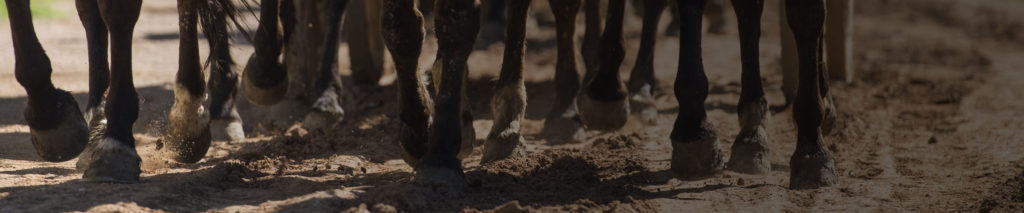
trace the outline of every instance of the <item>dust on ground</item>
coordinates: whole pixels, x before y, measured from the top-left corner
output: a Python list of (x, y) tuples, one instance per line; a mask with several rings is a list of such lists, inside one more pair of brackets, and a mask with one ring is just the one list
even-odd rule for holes
[[(239, 212), (262, 211), (490, 211), (507, 212), (530, 211), (702, 212), (715, 211), (938, 211), (991, 210), (1015, 212), (1024, 210), (1024, 125), (1023, 71), (1024, 63), (1024, 2), (992, 0), (966, 1), (940, 0), (858, 0), (856, 4), (854, 68), (857, 76), (853, 83), (831, 85), (839, 111), (838, 130), (825, 138), (834, 155), (841, 185), (817, 190), (796, 191), (788, 189), (788, 158), (795, 146), (795, 130), (791, 111), (774, 112), (769, 128), (772, 172), (763, 176), (726, 172), (704, 180), (682, 182), (668, 172), (671, 146), (668, 136), (678, 110), (671, 90), (677, 64), (678, 38), (660, 36), (655, 61), (659, 83), (656, 101), (660, 112), (655, 126), (631, 120), (621, 131), (588, 133), (586, 141), (573, 144), (550, 143), (537, 136), (553, 100), (554, 30), (543, 23), (531, 23), (526, 70), (529, 103), (523, 127), (527, 140), (527, 156), (479, 166), (480, 148), (465, 161), (467, 188), (462, 197), (442, 196), (409, 182), (413, 171), (400, 160), (396, 136), (398, 124), (393, 75), (386, 76), (380, 89), (362, 89), (346, 85), (343, 99), (347, 117), (341, 125), (326, 131), (288, 131), (292, 125), (286, 115), (271, 118), (272, 108), (241, 105), (250, 140), (215, 142), (202, 162), (190, 165), (167, 163), (153, 154), (173, 99), (170, 84), (176, 69), (177, 22), (174, 1), (146, 1), (135, 35), (134, 70), (142, 107), (136, 131), (143, 163), (143, 182), (136, 184), (85, 183), (77, 180), (82, 174), (74, 170), (74, 161), (56, 163), (42, 162), (33, 152), (21, 114), (26, 96), (13, 77), (13, 48), (0, 48), (0, 77), (4, 82), (0, 98), (0, 212), (100, 211)], [(707, 103), (710, 120), (716, 124), (723, 147), (730, 147), (739, 130), (735, 106), (740, 92), (739, 45), (734, 23), (722, 35), (704, 35), (704, 57), (712, 92)], [(71, 91), (84, 104), (87, 66), (84, 32), (75, 16), (36, 20), (37, 31), (54, 64), (54, 83)], [(497, 77), (502, 52), (500, 43), (475, 51), (470, 60), (472, 105), (478, 144), (491, 125), (488, 103), (492, 94), (490, 83)], [(768, 1), (763, 22), (761, 65), (769, 102), (774, 105), (782, 104), (776, 1)], [(622, 74), (628, 77), (639, 41), (639, 26), (627, 26), (627, 55)], [(252, 48), (241, 42), (234, 50), (235, 61), (244, 62)], [(10, 44), (9, 24), (0, 23), (0, 40)], [(60, 1), (52, 7), (73, 14), (74, 4)], [(343, 45), (341, 70), (347, 76), (347, 50)], [(421, 62), (428, 65), (434, 55), (426, 50)], [(432, 41), (428, 41), (427, 50), (436, 49)], [(534, 8), (540, 14), (549, 10)]]

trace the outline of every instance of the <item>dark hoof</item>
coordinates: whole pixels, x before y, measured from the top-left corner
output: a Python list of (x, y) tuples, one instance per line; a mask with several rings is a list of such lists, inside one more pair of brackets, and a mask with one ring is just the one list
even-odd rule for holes
[(790, 189), (814, 189), (836, 185), (838, 184), (838, 178), (835, 172), (835, 166), (830, 154), (823, 150), (814, 154), (806, 155), (794, 155), (791, 159), (790, 165), (791, 169)]
[(488, 163), (508, 158), (514, 154), (522, 152), (522, 145), (525, 140), (521, 133), (521, 123), (525, 116), (526, 104), (526, 94), (525, 87), (521, 84), (512, 84), (505, 86), (499, 86), (493, 97), (491, 104), (491, 111), (494, 116), (494, 123), (486, 139), (481, 163)]
[(68, 92), (64, 91), (58, 91), (59, 100), (54, 108), (61, 111), (55, 112), (40, 112), (43, 113), (62, 113), (61, 119), (53, 128), (47, 129), (40, 129), (30, 128), (30, 138), (37, 154), (46, 161), (55, 162), (66, 161), (74, 158), (81, 154), (88, 143), (89, 131), (88, 126), (76, 102)]
[(721, 172), (724, 166), (724, 156), (716, 135), (706, 124), (706, 131), (702, 131), (697, 138), (691, 141), (679, 141), (673, 140), (672, 144), (673, 148), (672, 152), (671, 171), (677, 175), (680, 179), (689, 180), (696, 180), (709, 177)]
[(496, 134), (492, 134), (485, 142), (483, 155), (481, 159), (481, 164), (489, 163), (505, 159), (517, 155), (522, 155), (524, 151), (523, 144), (525, 140), (521, 134), (517, 131), (507, 130)]
[(310, 130), (323, 129), (331, 128), (342, 122), (344, 118), (344, 111), (340, 105), (336, 91), (333, 87), (326, 89), (312, 106), (312, 110), (306, 115), (303, 123), (303, 127)]
[(652, 125), (657, 125), (657, 117), (658, 113), (653, 96), (651, 93), (650, 85), (645, 85), (637, 93), (631, 96), (631, 102), (630, 106), (639, 113), (640, 118), (645, 124)]
[(833, 100), (830, 95), (823, 99), (824, 114), (824, 118), (821, 125), (822, 134), (827, 135), (831, 133), (835, 126), (837, 122), (837, 111)]
[(83, 180), (89, 182), (135, 183), (139, 181), (141, 159), (133, 148), (120, 141), (107, 137), (94, 142), (95, 144), (90, 147), (89, 151), (80, 158), (77, 165), (80, 170), (84, 170)]
[(754, 102), (745, 102), (745, 104), (741, 104), (740, 120), (741, 130), (732, 147), (732, 154), (730, 160), (727, 164), (729, 169), (737, 172), (751, 174), (765, 174), (770, 172), (771, 168), (771, 163), (769, 157), (768, 139), (766, 125), (770, 116), (767, 101), (762, 98)]
[(742, 130), (737, 137), (732, 147), (732, 154), (727, 165), (728, 170), (749, 174), (768, 174), (771, 170), (770, 152), (767, 143), (767, 134), (763, 126), (752, 129)]
[(416, 169), (416, 173), (412, 181), (417, 185), (429, 188), (439, 194), (451, 196), (461, 196), (464, 188), (465, 188), (464, 174), (461, 168), (448, 168), (436, 166), (421, 165)]
[(163, 140), (164, 148), (164, 156), (169, 159), (183, 163), (193, 163), (197, 162), (203, 158), (208, 150), (210, 145), (211, 138), (209, 113), (203, 108), (201, 99), (197, 97), (192, 97), (182, 91), (186, 90), (175, 88), (176, 101), (171, 110), (168, 120), (169, 123)]
[[(252, 69), (261, 69), (261, 68), (248, 65), (263, 64), (254, 62), (258, 58), (254, 55), (249, 60), (248, 64), (244, 69), (242, 79), (242, 92), (248, 101), (251, 103), (262, 106), (268, 106), (276, 104), (284, 98), (288, 88), (287, 79), (282, 79), (275, 85), (258, 85), (253, 78), (257, 78), (251, 73), (256, 72)], [(269, 68), (271, 69), (284, 69), (280, 67)]]
[(541, 136), (550, 142), (565, 143), (573, 143), (585, 140), (586, 134), (577, 114), (573, 111), (570, 111), (558, 116), (549, 116), (545, 121), (541, 134)]
[(594, 99), (585, 94), (581, 94), (578, 103), (578, 110), (581, 121), (587, 128), (603, 131), (609, 131), (618, 129), (624, 126), (628, 120), (630, 111), (628, 100), (624, 97), (619, 100), (600, 100)]

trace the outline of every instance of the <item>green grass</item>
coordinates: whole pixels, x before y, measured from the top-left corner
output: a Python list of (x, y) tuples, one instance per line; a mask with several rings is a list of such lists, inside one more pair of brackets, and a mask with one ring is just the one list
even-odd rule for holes
[[(51, 19), (61, 18), (68, 14), (64, 11), (56, 9), (51, 6), (52, 2), (60, 1), (58, 0), (33, 0), (30, 4), (31, 9), (32, 13), (34, 19), (43, 18), (53, 18)], [(8, 19), (6, 5), (5, 3), (0, 5), (0, 20), (4, 20)]]

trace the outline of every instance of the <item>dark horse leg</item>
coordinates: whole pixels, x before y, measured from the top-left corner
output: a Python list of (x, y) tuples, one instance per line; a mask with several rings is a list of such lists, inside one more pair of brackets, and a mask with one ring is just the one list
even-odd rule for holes
[(601, 34), (603, 30), (601, 25), (603, 16), (601, 12), (602, 5), (600, 0), (585, 0), (584, 4), (585, 16), (585, 27), (584, 40), (581, 49), (581, 55), (583, 59), (586, 73), (585, 74), (584, 82), (590, 81), (590, 80), (597, 71), (600, 59)]
[(356, 85), (366, 88), (376, 88), (384, 69), (384, 45), (381, 39), (380, 20), (381, 0), (353, 0), (348, 7), (347, 15), (345, 17), (343, 30), (348, 41), (352, 77)]
[(770, 172), (771, 167), (767, 142), (767, 123), (769, 116), (768, 106), (763, 89), (759, 68), (759, 42), (761, 29), (760, 24), (762, 12), (764, 4), (763, 0), (732, 0), (737, 17), (740, 35), (742, 70), (742, 89), (738, 105), (739, 119), (741, 130), (732, 147), (732, 155), (727, 165), (729, 169), (742, 173), (761, 174)]
[[(100, 15), (110, 33), (110, 51), (111, 61), (110, 90), (106, 98), (105, 114), (108, 120), (106, 129), (96, 141), (92, 142), (94, 146), (79, 161), (80, 168), (85, 168), (83, 179), (90, 181), (119, 182), (138, 182), (140, 172), (139, 165), (141, 161), (135, 150), (135, 144), (132, 127), (138, 116), (139, 102), (132, 80), (132, 37), (135, 24), (139, 16), (142, 1), (136, 0), (95, 0)], [(89, 4), (88, 0), (80, 0), (82, 4)]]
[(96, 1), (76, 1), (76, 5), (80, 19), (86, 30), (86, 35), (88, 44), (89, 70), (89, 96), (87, 106), (85, 113), (85, 119), (91, 127), (105, 123), (106, 116), (104, 115), (102, 106), (104, 97), (109, 85), (110, 76), (108, 58), (108, 32), (100, 14)]
[(229, 15), (235, 11), (231, 1), (224, 0), (200, 1), (199, 11), (202, 28), (207, 38), (210, 52), (205, 66), (209, 73), (209, 79), (207, 85), (209, 89), (209, 110), (212, 121), (211, 125), (215, 125), (219, 128), (223, 127), (225, 135), (231, 140), (240, 140), (246, 138), (242, 126), (242, 121), (235, 107), (235, 96), (238, 90), (240, 74), (234, 69), (235, 63), (231, 57), (230, 52), (229, 34), (227, 26)]
[(460, 193), (464, 185), (464, 178), (461, 163), (457, 156), (464, 138), (462, 133), (463, 119), (462, 98), (465, 94), (465, 80), (467, 72), (467, 59), (473, 48), (480, 26), (480, 15), (479, 2), (475, 0), (436, 0), (437, 11), (435, 21), (436, 32), (438, 40), (438, 58), (440, 70), (439, 88), (435, 104), (434, 119), (430, 131), (429, 146), (426, 154), (415, 168), (416, 174), (413, 181), (445, 189), (450, 193)]
[(248, 101), (254, 104), (265, 106), (273, 105), (281, 100), (284, 96), (287, 90), (288, 83), (286, 70), (279, 59), (281, 52), (283, 36), (279, 27), (278, 17), (280, 5), (279, 0), (261, 0), (260, 23), (254, 36), (253, 41), (255, 50), (243, 70), (242, 79), (242, 90)]
[[(576, 37), (575, 32), (577, 16), (581, 6), (582, 0), (549, 0), (549, 4), (555, 17), (558, 51), (555, 74), (556, 90), (555, 103), (545, 120), (544, 128), (541, 133), (549, 140), (564, 141), (571, 141), (580, 140), (585, 134), (579, 122), (575, 120), (577, 116), (574, 103), (580, 86), (580, 80), (576, 58), (577, 56)], [(591, 31), (592, 26), (588, 25), (587, 32), (597, 34)], [(599, 22), (599, 17), (589, 17), (588, 21), (596, 18)], [(596, 5), (596, 3), (587, 3)]]
[(652, 93), (657, 83), (654, 76), (654, 53), (655, 43), (657, 39), (657, 31), (662, 14), (667, 4), (667, 0), (645, 0), (644, 3), (642, 32), (640, 48), (637, 56), (636, 63), (631, 73), (628, 84), (628, 88), (631, 95), (631, 105), (635, 111), (640, 113), (641, 120), (648, 124), (656, 124), (657, 112)]
[(204, 76), (201, 66), (198, 44), (198, 14), (201, 0), (178, 0), (180, 42), (179, 47), (179, 67), (176, 77), (174, 90), (175, 102), (170, 111), (168, 118), (169, 122), (164, 142), (165, 157), (178, 162), (189, 163), (198, 162), (206, 153), (210, 144), (209, 113), (202, 105), (206, 90), (206, 85), (204, 81)]
[(486, 163), (504, 159), (518, 152), (522, 152), (524, 139), (521, 133), (520, 124), (525, 116), (526, 102), (526, 94), (524, 82), (522, 77), (525, 48), (526, 22), (531, 0), (514, 0), (507, 2), (507, 14), (504, 58), (499, 79), (497, 83), (491, 105), (494, 124), (485, 142), (484, 151), (481, 162)]
[(420, 74), (418, 64), (419, 57), (421, 53), (425, 32), (423, 25), (423, 16), (416, 7), (414, 1), (402, 0), (384, 0), (381, 19), (381, 32), (385, 43), (394, 60), (397, 76), (399, 109), (399, 117), (401, 122), (400, 131), (400, 141), (403, 157), (406, 163), (415, 168), (419, 160), (426, 153), (430, 111), (427, 107), (432, 104), (424, 83), (419, 79)]
[(822, 81), (823, 77), (822, 68), (820, 64), (821, 43), (825, 13), (824, 0), (793, 1), (786, 1), (786, 15), (796, 41), (799, 67), (799, 86), (793, 109), (798, 131), (797, 147), (791, 158), (790, 164), (791, 170), (790, 189), (811, 189), (835, 185), (838, 181), (835, 171), (834, 161), (831, 155), (823, 146), (821, 126), (826, 114), (821, 94), (823, 88), (827, 88), (827, 81)]
[(708, 94), (708, 81), (703, 68), (701, 53), (701, 35), (702, 15), (706, 0), (695, 0), (691, 1), (678, 1), (681, 25), (679, 65), (674, 87), (676, 99), (679, 103), (679, 112), (670, 136), (673, 147), (671, 169), (677, 175), (685, 179), (695, 179), (704, 178), (720, 172), (724, 165), (724, 159), (714, 127), (707, 119), (704, 103)]
[(608, 18), (605, 24), (605, 30), (601, 38), (599, 64), (597, 71), (590, 80), (586, 78), (577, 101), (581, 121), (585, 126), (598, 130), (615, 130), (625, 125), (629, 115), (629, 102), (627, 101), (625, 87), (620, 79), (618, 71), (625, 55), (623, 44), (622, 30), (625, 2), (624, 0), (611, 0), (608, 7)]
[[(312, 129), (328, 128), (335, 125), (343, 119), (344, 113), (338, 100), (341, 84), (337, 70), (339, 42), (340, 24), (344, 10), (347, 5), (348, 0), (322, 1), (284, 1), (284, 5), (295, 10), (282, 9), (282, 18), (285, 22), (284, 59), (288, 72), (289, 85), (286, 97), (295, 99), (310, 107), (302, 123), (305, 128)], [(295, 11), (288, 13), (284, 11)]]
[[(74, 158), (82, 152), (88, 142), (88, 127), (76, 102), (69, 92), (55, 88), (50, 79), (52, 71), (49, 59), (38, 40), (35, 33), (28, 0), (5, 0), (11, 26), (15, 59), (15, 73), (17, 80), (24, 88), (28, 95), (28, 101), (24, 113), (25, 118), (30, 128), (31, 140), (37, 154), (45, 160), (53, 162), (64, 161)], [(90, 50), (96, 50), (92, 46), (97, 39), (90, 39)]]

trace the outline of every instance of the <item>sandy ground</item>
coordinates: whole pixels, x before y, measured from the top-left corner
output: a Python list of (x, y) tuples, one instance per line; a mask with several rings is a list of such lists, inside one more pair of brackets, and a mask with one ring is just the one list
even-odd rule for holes
[[(169, 87), (176, 68), (176, 17), (174, 1), (146, 1), (135, 35), (134, 73), (143, 108), (135, 128), (143, 161), (143, 182), (136, 184), (81, 183), (73, 161), (58, 163), (43, 162), (33, 152), (22, 115), (26, 95), (14, 78), (9, 24), (0, 22), (0, 78), (0, 196), (0, 212), (105, 211), (234, 212), (271, 211), (303, 212), (312, 211), (526, 211), (707, 212), (732, 211), (803, 212), (834, 211), (963, 211), (992, 210), (1016, 212), (1024, 210), (1024, 117), (1024, 71), (1024, 2), (1001, 0), (956, 1), (950, 0), (859, 0), (856, 6), (854, 67), (857, 73), (854, 83), (832, 85), (839, 112), (837, 131), (826, 137), (828, 147), (834, 154), (841, 185), (817, 190), (796, 191), (788, 189), (788, 158), (795, 146), (795, 131), (789, 110), (774, 113), (769, 126), (772, 172), (766, 175), (748, 175), (726, 172), (701, 181), (680, 181), (667, 172), (671, 148), (668, 136), (677, 111), (672, 89), (678, 49), (676, 37), (660, 37), (655, 62), (660, 83), (656, 97), (659, 113), (656, 126), (633, 121), (617, 132), (588, 132), (586, 142), (575, 144), (554, 144), (537, 137), (552, 99), (555, 52), (552, 27), (541, 25), (531, 28), (526, 70), (529, 105), (524, 125), (529, 155), (480, 167), (480, 148), (465, 161), (468, 188), (462, 197), (441, 196), (410, 184), (411, 170), (399, 157), (396, 134), (398, 123), (393, 76), (386, 76), (381, 89), (368, 91), (346, 85), (344, 123), (333, 129), (300, 135), (286, 133), (290, 120), (268, 118), (270, 108), (241, 105), (250, 139), (242, 141), (215, 141), (204, 161), (191, 165), (169, 164), (154, 155), (173, 97)], [(730, 147), (739, 130), (735, 108), (740, 90), (739, 44), (734, 22), (723, 35), (705, 35), (704, 58), (712, 88), (707, 105), (711, 121), (717, 125), (723, 147)], [(62, 18), (36, 20), (36, 29), (53, 63), (55, 84), (76, 94), (83, 106), (87, 87), (85, 37), (70, 1), (53, 6), (70, 14)], [(484, 137), (491, 125), (489, 113), (490, 85), (499, 69), (502, 46), (497, 44), (471, 55), (471, 93), (478, 141)], [(760, 58), (769, 101), (774, 106), (782, 103), (776, 1), (767, 1)], [(639, 39), (639, 24), (627, 26), (627, 58), (622, 69), (625, 77), (631, 69)], [(233, 52), (240, 63), (251, 51), (251, 47), (240, 43)], [(343, 46), (341, 70), (347, 76), (347, 51)], [(421, 61), (430, 62), (434, 55), (427, 50)]]

